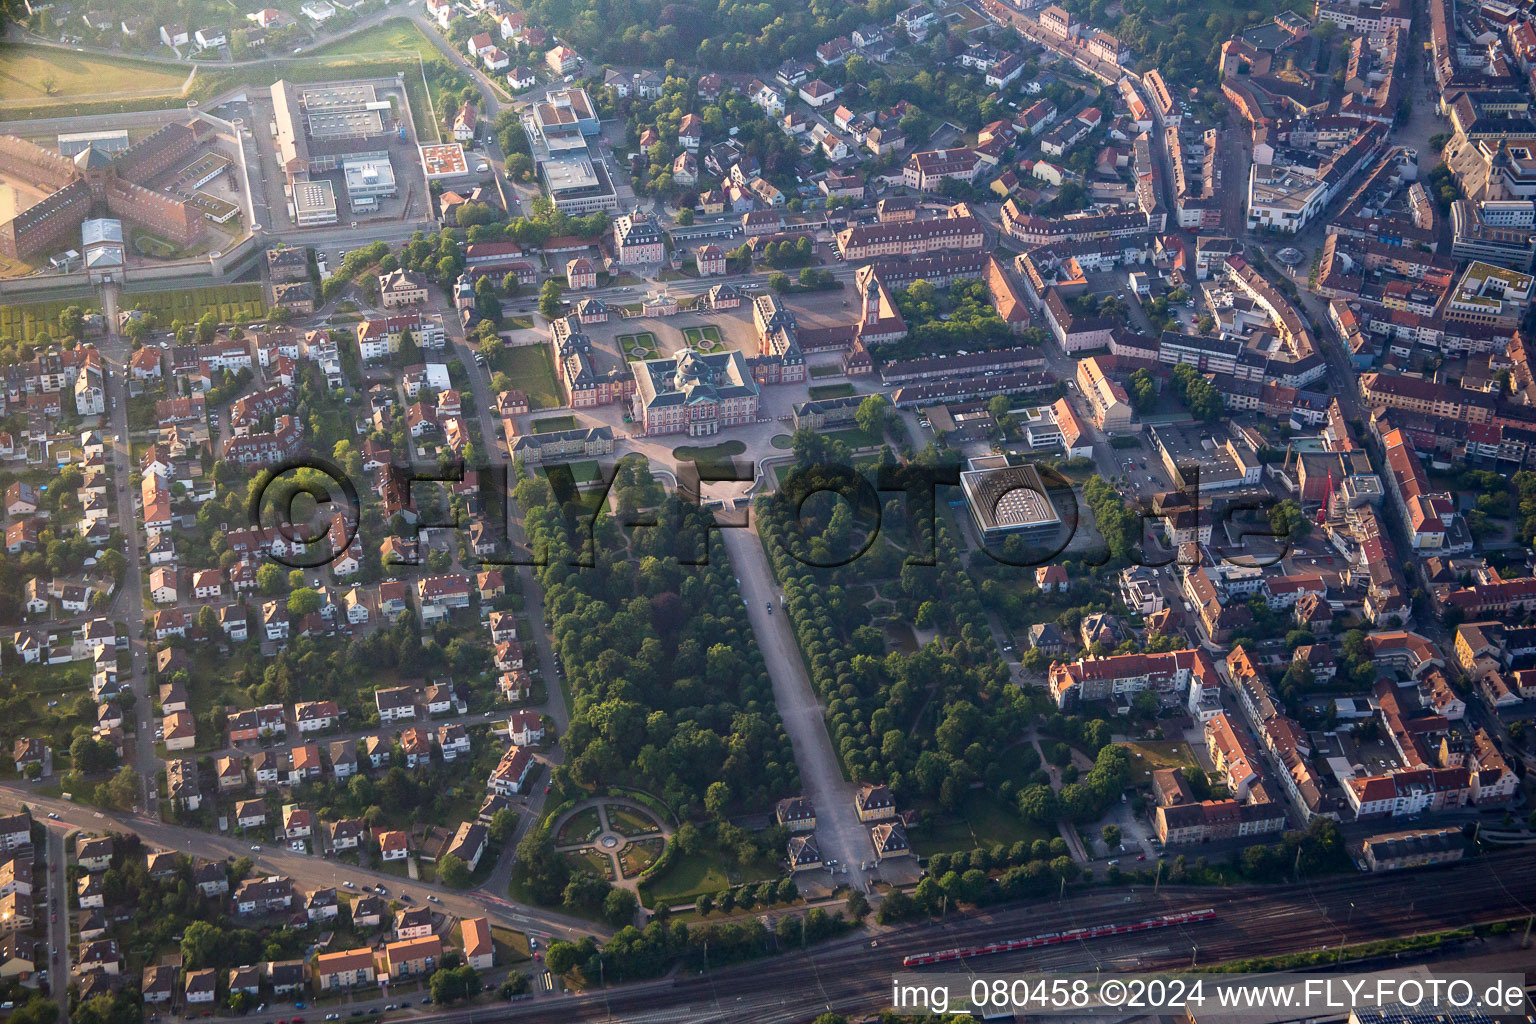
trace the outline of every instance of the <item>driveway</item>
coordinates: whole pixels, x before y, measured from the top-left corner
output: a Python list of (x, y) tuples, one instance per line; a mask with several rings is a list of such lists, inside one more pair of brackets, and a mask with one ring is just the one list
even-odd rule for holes
[(824, 711), (812, 687), (787, 614), (780, 606), (779, 590), (762, 543), (755, 530), (729, 529), (719, 531), (740, 581), (749, 617), (771, 679), (777, 708), (791, 742), (800, 773), (803, 796), (811, 800), (817, 819), (816, 837), (824, 860), (835, 859), (848, 867), (850, 882), (862, 890), (867, 884), (858, 865), (872, 858), (873, 850), (867, 829), (858, 818), (854, 802), (857, 786), (845, 779), (825, 724)]

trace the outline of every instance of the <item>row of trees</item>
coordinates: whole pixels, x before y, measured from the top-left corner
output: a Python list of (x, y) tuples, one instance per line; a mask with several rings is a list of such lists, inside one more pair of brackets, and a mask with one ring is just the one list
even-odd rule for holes
[(805, 914), (782, 916), (771, 931), (758, 919), (688, 926), (682, 922), (654, 918), (643, 930), (630, 926), (621, 928), (613, 938), (601, 946), (590, 936), (578, 942), (554, 941), (546, 952), (545, 964), (552, 973), (563, 976), (578, 972), (588, 984), (615, 983), (660, 976), (679, 964), (693, 971), (748, 961), (786, 949), (796, 949), (843, 934), (851, 925), (841, 912), (833, 914), (816, 907)]
[[(883, 507), (878, 542), (870, 551), (824, 569), (805, 564), (806, 555), (858, 550), (855, 535), (868, 532), (868, 524), (856, 524), (846, 501), (824, 502), (819, 494), (799, 506), (794, 484), (758, 501), (759, 523), (815, 686), (827, 704), (828, 726), (847, 771), (855, 780), (887, 782), (899, 797), (932, 796), (947, 808), (956, 808), (976, 779), (997, 790), (1004, 782), (1002, 750), (1016, 737), (1031, 708), (1027, 695), (1007, 683), (1007, 672), (997, 660), (978, 592), (959, 566), (952, 538), (931, 514), (910, 515), (896, 497)], [(938, 630), (939, 637), (911, 654), (887, 650), (884, 631), (871, 621), (868, 608), (853, 596), (873, 586), (890, 603), (893, 620)], [(800, 494), (840, 488), (843, 480), (836, 466), (807, 464), (798, 467)], [(926, 566), (902, 559), (931, 549), (937, 550), (937, 565)]]

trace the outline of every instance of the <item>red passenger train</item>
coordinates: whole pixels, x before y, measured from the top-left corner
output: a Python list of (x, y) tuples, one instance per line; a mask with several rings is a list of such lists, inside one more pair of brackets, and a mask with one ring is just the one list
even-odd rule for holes
[(1093, 939), (1214, 920), (1216, 916), (1214, 909), (1206, 909), (1175, 913), (1127, 924), (1108, 924), (1041, 935), (983, 946), (951, 949), (938, 952), (911, 955), (904, 958), (903, 967), (912, 967), (965, 959), (981, 956)]

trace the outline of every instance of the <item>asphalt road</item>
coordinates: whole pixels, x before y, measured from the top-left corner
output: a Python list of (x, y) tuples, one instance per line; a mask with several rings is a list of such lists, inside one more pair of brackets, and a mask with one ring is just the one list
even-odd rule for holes
[(142, 517), (135, 511), (131, 444), (128, 422), (129, 391), (127, 361), (130, 357), (130, 343), (117, 332), (116, 315), (117, 295), (113, 286), (102, 289), (104, 314), (109, 333), (100, 347), (105, 363), (106, 388), (110, 420), (109, 434), (116, 492), (114, 509), (125, 544), (126, 568), (123, 585), (127, 600), (126, 622), (130, 641), (131, 667), (126, 684), (137, 695), (134, 710), (136, 725), (131, 763), (140, 775), (142, 802), (150, 816), (159, 813), (152, 795), (159, 768), (153, 741), (153, 700), (149, 690), (148, 663), (142, 602), (143, 580), (143, 542)]
[[(531, 930), (548, 935), (577, 938), (590, 934), (601, 937), (613, 931), (594, 922), (554, 912), (520, 906), (483, 891), (463, 892), (313, 855), (297, 853), (275, 845), (253, 844), (249, 841), (169, 824), (142, 816), (109, 813), (31, 792), (25, 784), (9, 783), (0, 787), (0, 799), (11, 806), (25, 802), (39, 818), (51, 812), (64, 824), (94, 832), (127, 831), (137, 832), (154, 849), (179, 851), (193, 857), (214, 862), (250, 856), (259, 872), (286, 875), (301, 889), (341, 887), (348, 879), (365, 888), (384, 883), (392, 898), (409, 891), (419, 903), (430, 893), (441, 901), (437, 908), (460, 916), (488, 916), (493, 923), (524, 931)], [(49, 821), (50, 828), (60, 827), (57, 822)]]

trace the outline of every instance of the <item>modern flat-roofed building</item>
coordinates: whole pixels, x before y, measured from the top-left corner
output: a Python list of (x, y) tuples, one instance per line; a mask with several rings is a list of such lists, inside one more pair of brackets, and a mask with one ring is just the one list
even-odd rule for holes
[(419, 147), (424, 174), (428, 182), (437, 181), (465, 176), (468, 172), (468, 164), (461, 144), (460, 143), (424, 144)]
[(337, 204), (333, 185), (329, 179), (295, 181), (292, 186), (295, 223), (301, 227), (332, 225), (338, 222)]
[(395, 195), (397, 191), (396, 177), (387, 152), (379, 152), (349, 157), (343, 160), (342, 167), (349, 205), (353, 211), (372, 211), (378, 207), (380, 199)]
[(1458, 199), (1452, 205), (1453, 244), (1452, 255), (1460, 259), (1479, 260), (1519, 271), (1528, 270), (1536, 253), (1536, 202), (1526, 200), (1494, 200), (1479, 202)]
[(598, 119), (590, 97), (584, 89), (577, 88), (551, 93), (544, 102), (532, 105), (524, 114), (523, 125), (530, 142), (532, 155), (546, 189), (557, 208), (573, 215), (618, 210), (617, 196), (605, 165), (590, 152), (588, 139), (598, 134)]
[(1057, 529), (1063, 523), (1037, 470), (1031, 465), (991, 465), (992, 460), (972, 459), (968, 470), (961, 473), (960, 482), (971, 516), (984, 541), (993, 541), (1012, 534), (1041, 533)]

